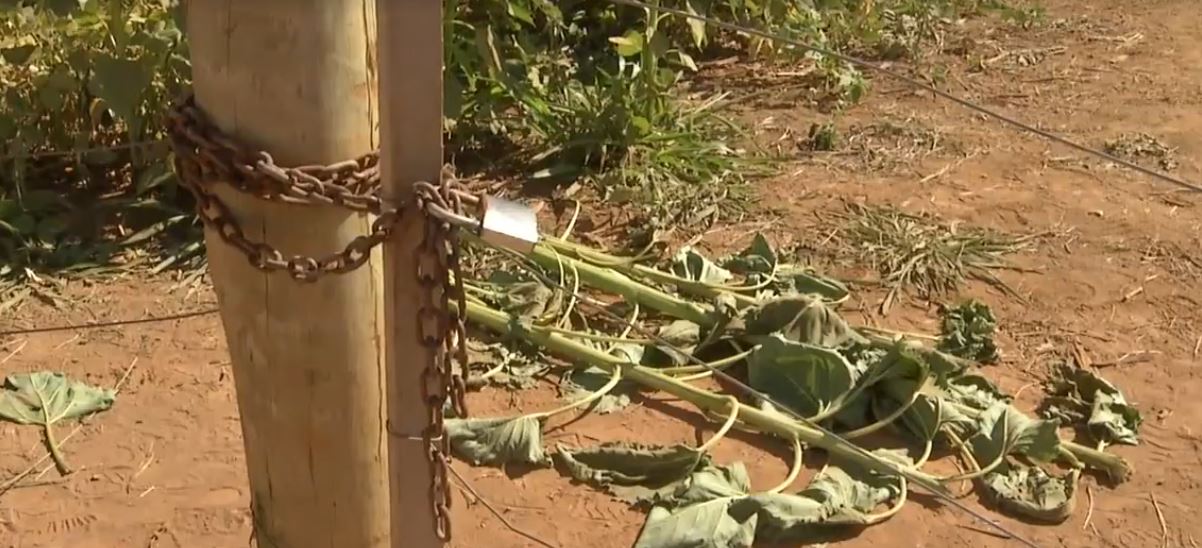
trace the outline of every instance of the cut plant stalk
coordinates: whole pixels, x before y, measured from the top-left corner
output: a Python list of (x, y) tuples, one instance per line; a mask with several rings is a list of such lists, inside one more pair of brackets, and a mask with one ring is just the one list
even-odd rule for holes
[[(1097, 449), (1070, 441), (1060, 439), (1060, 458), (1074, 466), (1084, 466), (1105, 472), (1110, 479), (1120, 483), (1126, 481), (1133, 472), (1132, 466), (1124, 459), (1116, 455), (1097, 450)], [(953, 402), (944, 402), (944, 404), (954, 408), (966, 416), (975, 418), (982, 412), (972, 407)]]
[[(603, 397), (611, 391), (621, 381), (623, 368), (619, 367), (611, 368), (611, 376), (607, 383), (596, 391), (583, 398), (550, 411), (534, 413), (528, 416), (544, 421), (552, 416), (573, 410), (574, 409), (587, 406)], [(469, 311), (471, 307), (469, 303)]]
[(794, 458), (789, 473), (784, 480), (774, 488), (766, 492), (774, 494), (784, 492), (796, 479), (799, 475), (803, 464), (803, 449), (799, 440), (795, 437), (792, 441)]
[[(539, 326), (525, 326), (515, 330), (516, 318), (478, 302), (467, 302), (467, 315), (470, 320), (500, 334), (521, 337), (561, 357), (610, 371), (622, 369), (622, 377), (653, 389), (665, 392), (689, 402), (704, 411), (718, 413), (729, 410), (728, 396), (708, 391), (666, 376), (652, 368), (631, 364), (619, 358), (573, 340), (567, 336), (549, 331)], [(788, 418), (782, 414), (763, 411), (747, 406), (741, 406), (738, 419), (762, 432), (772, 434), (790, 441), (796, 439), (805, 444), (822, 449), (833, 455), (882, 474), (904, 477), (936, 492), (945, 493), (943, 486), (931, 476), (920, 471), (903, 469), (859, 447)]]
[[(540, 243), (525, 258), (549, 270), (554, 269), (562, 275), (570, 268), (575, 278), (591, 286), (624, 296), (629, 302), (647, 307), (665, 315), (685, 320), (715, 331), (725, 320), (725, 315), (708, 306), (702, 306), (661, 290), (648, 287), (624, 273), (611, 268), (598, 266), (580, 258), (589, 256), (588, 249), (572, 244), (571, 256)], [(728, 417), (719, 395), (689, 385), (679, 378), (673, 379), (658, 370), (625, 363), (619, 358), (568, 340), (572, 336), (523, 327), (522, 331), (529, 340), (552, 352), (605, 369), (621, 367), (627, 368), (626, 378), (652, 388), (670, 393), (694, 404), (712, 421)], [(899, 466), (872, 454), (807, 420), (796, 421), (782, 414), (749, 409), (734, 426), (772, 434), (788, 439), (795, 435), (805, 443), (827, 450), (836, 456), (847, 455), (867, 468), (889, 475), (900, 475), (941, 493), (947, 493), (939, 479), (921, 472), (918, 466)], [(1078, 468), (1084, 464), (1102, 470), (1115, 480), (1123, 481), (1130, 473), (1130, 468), (1121, 458), (1061, 439), (1060, 459)], [(976, 364), (968, 360), (934, 352), (901, 333), (897, 338), (884, 336), (877, 329), (860, 329), (859, 333), (874, 347), (890, 350), (900, 344), (918, 350), (954, 369), (974, 368)], [(659, 280), (684, 292), (703, 297), (720, 294), (737, 295), (731, 291), (702, 284), (679, 284), (680, 279), (670, 274), (659, 272)], [(502, 319), (509, 317), (500, 312), (502, 316), (483, 323), (495, 331), (508, 332), (513, 325)], [(855, 434), (865, 433), (883, 426), (906, 411), (904, 407), (892, 415)], [(925, 442), (923, 461), (929, 458), (929, 439)], [(655, 271), (644, 266), (639, 272)], [(631, 269), (638, 265), (623, 267)]]
[(737, 421), (742, 405), (737, 398), (733, 396), (728, 397), (730, 407), (730, 411), (728, 417), (718, 431), (708, 440), (696, 449), (698, 453), (702, 453), (706, 452), (719, 442), (730, 430)]
[(739, 292), (728, 286), (719, 286), (691, 280), (629, 260), (625, 260), (584, 246), (563, 240), (548, 237), (543, 240), (544, 244), (555, 251), (601, 268), (606, 268), (633, 277), (640, 277), (656, 283), (674, 286), (685, 292), (702, 298), (711, 299), (726, 294), (733, 296), (740, 304), (751, 306), (759, 303), (755, 298)]
[[(507, 250), (503, 252), (530, 260), (543, 267), (563, 274), (565, 267), (571, 268), (573, 273), (583, 283), (621, 296), (629, 302), (650, 308), (664, 314), (677, 318), (687, 320), (702, 326), (712, 326), (717, 324), (720, 318), (714, 311), (706, 307), (687, 301), (658, 289), (646, 286), (615, 270), (596, 266), (571, 256), (559, 253), (553, 248), (541, 242), (535, 245), (531, 253), (524, 255)], [(464, 239), (488, 246), (489, 245), (470, 233), (463, 233)]]
[[(653, 282), (675, 286), (686, 294), (705, 299), (711, 299), (726, 295), (734, 297), (741, 305), (752, 306), (760, 304), (759, 300), (733, 290), (690, 280), (645, 265), (635, 264), (621, 264), (617, 258), (580, 245), (548, 237), (535, 247), (535, 251), (527, 257), (544, 267), (558, 270), (568, 264), (580, 269), (582, 264), (592, 271), (587, 275), (581, 270), (582, 280), (587, 284), (634, 299), (640, 299), (648, 288), (631, 277), (640, 277)], [(658, 290), (651, 290), (655, 300), (633, 300), (637, 304), (641, 304), (666, 315), (691, 321), (705, 328), (712, 328), (719, 324), (720, 316), (712, 312), (701, 313), (687, 312), (687, 308), (698, 306)], [(873, 341), (892, 341), (881, 334), (919, 339), (938, 340), (937, 336), (896, 331), (878, 327), (852, 326), (859, 333)], [(606, 263), (620, 266), (599, 266)], [(680, 315), (684, 310), (689, 316)], [(626, 287), (627, 283), (638, 287)]]

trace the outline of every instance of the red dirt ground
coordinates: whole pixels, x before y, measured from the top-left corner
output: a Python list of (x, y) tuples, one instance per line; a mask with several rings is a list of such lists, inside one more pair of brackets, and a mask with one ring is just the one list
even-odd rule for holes
[[(1064, 160), (1070, 153), (899, 85), (877, 79), (869, 99), (838, 120), (839, 128), (886, 118), (938, 130), (948, 144), (942, 150), (885, 170), (868, 170), (851, 159), (834, 156), (800, 163), (788, 175), (759, 186), (776, 216), (714, 230), (706, 238), (719, 252), (741, 247), (753, 230), (764, 230), (777, 242), (819, 243), (829, 231), (826, 211), (844, 199), (938, 213), (946, 218), (1013, 231), (1053, 233), (1018, 261), (1042, 272), (1002, 274), (1029, 301), (1024, 304), (976, 284), (965, 292), (989, 301), (1003, 324), (1004, 363), (987, 371), (1010, 393), (1038, 380), (1047, 353), (1079, 346), (1145, 414), (1141, 446), (1113, 448), (1137, 468), (1132, 481), (1113, 488), (1086, 477), (1075, 516), (1060, 526), (1034, 526), (982, 510), (1044, 546), (1196, 547), (1202, 526), (1190, 517), (1202, 503), (1202, 407), (1199, 353), (1202, 329), (1202, 198), (1095, 161)], [(54, 368), (109, 387), (138, 359), (114, 409), (91, 419), (66, 445), (66, 455), (81, 471), (60, 481), (52, 471), (0, 497), (0, 547), (245, 547), (250, 523), (238, 416), (223, 336), (216, 316), (172, 322), (0, 339), (0, 372)], [(1116, 1), (1049, 0), (1048, 17), (1062, 23), (1033, 31), (995, 24), (965, 33), (974, 40), (954, 43), (990, 62), (983, 71), (946, 54), (949, 90), (1097, 147), (1124, 133), (1146, 131), (1177, 150), (1179, 176), (1202, 182), (1202, 13), (1194, 0)], [(536, 471), (512, 480), (498, 470), (455, 463), (456, 469), (516, 526), (561, 547), (629, 547), (645, 516), (551, 471)], [(133, 279), (75, 289), (73, 302), (61, 310), (30, 305), (0, 322), (2, 328), (148, 316), (208, 307), (214, 300), (210, 291), (169, 293), (170, 281)], [(692, 442), (711, 431), (688, 406), (660, 396), (615, 415), (589, 416), (546, 440)], [(848, 546), (1008, 546), (961, 512), (917, 498), (894, 519), (839, 542)], [(534, 547), (457, 490), (454, 546)], [(715, 449), (716, 460), (747, 462), (755, 485), (775, 485), (787, 471), (788, 449), (734, 434)], [(0, 424), (0, 472), (6, 480), (45, 454), (37, 429)], [(846, 313), (850, 319), (927, 332), (936, 331), (935, 313), (919, 305), (902, 306), (885, 318), (874, 317), (875, 293)], [(511, 395), (495, 389), (471, 395), (474, 412), (483, 416), (510, 408), (546, 409), (554, 397), (549, 388)], [(827, 119), (805, 107), (779, 105), (754, 112), (765, 135), (788, 129), (803, 138), (811, 122)], [(1020, 404), (1033, 407), (1041, 390), (1024, 390)], [(982, 507), (974, 494), (964, 503)]]

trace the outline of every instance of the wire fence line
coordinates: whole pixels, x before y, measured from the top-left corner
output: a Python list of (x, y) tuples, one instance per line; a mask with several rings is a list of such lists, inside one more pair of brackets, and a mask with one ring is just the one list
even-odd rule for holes
[[(1097, 148), (1087, 146), (1008, 115), (942, 90), (935, 86), (876, 63), (814, 44), (763, 30), (740, 25), (676, 8), (652, 5), (639, 0), (604, 0), (610, 3), (658, 11), (693, 20), (730, 31), (785, 44), (839, 60), (854, 66), (885, 75), (1018, 129), (1106, 161), (1114, 163), (1142, 174), (1193, 192), (1202, 192), (1202, 186), (1164, 172), (1146, 167)], [(107, 150), (114, 151), (154, 146), (166, 143), (165, 139), (154, 139), (127, 143), (69, 150), (34, 151), (0, 155), (0, 162), (51, 157), (66, 157)]]
[(1154, 169), (1148, 168), (1098, 149), (1092, 148), (997, 111), (970, 101), (887, 67), (810, 43), (758, 29), (738, 25), (679, 9), (653, 5), (637, 0), (604, 0), (612, 3), (662, 12), (702, 22), (723, 29), (785, 44), (839, 60), (849, 64), (888, 76), (1011, 126), (1087, 154), (1109, 161), (1151, 177), (1196, 192), (1202, 192), (1202, 186)]
[(0, 162), (59, 157), (69, 157), (104, 151), (118, 151), (152, 147), (158, 145), (165, 145), (167, 141), (162, 139), (135, 141), (112, 145), (99, 145), (85, 148), (65, 150), (30, 151), (0, 155)]
[(215, 314), (220, 311), (216, 306), (203, 309), (161, 316), (154, 316), (146, 318), (93, 322), (55, 326), (0, 330), (0, 337), (25, 335), (77, 330), (93, 329), (163, 322), (168, 321), (187, 319)]

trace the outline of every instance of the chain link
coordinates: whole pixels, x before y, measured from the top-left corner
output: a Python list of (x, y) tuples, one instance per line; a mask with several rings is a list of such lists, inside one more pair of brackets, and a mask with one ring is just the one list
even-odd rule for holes
[[(222, 133), (197, 106), (192, 96), (188, 96), (167, 113), (167, 125), (174, 154), (174, 165), (182, 184), (195, 196), (197, 216), (216, 231), (225, 242), (242, 252), (253, 266), (264, 271), (286, 271), (294, 280), (312, 282), (324, 275), (344, 273), (358, 268), (369, 260), (371, 250), (389, 237), (400, 219), (399, 210), (385, 204), (379, 196), (378, 156), (373, 152), (356, 159), (325, 166), (310, 165), (297, 168), (284, 168), (276, 165), (270, 154), (245, 147)], [(322, 257), (288, 256), (268, 244), (249, 240), (227, 207), (209, 187), (218, 182), (223, 182), (240, 191), (266, 200), (301, 205), (329, 205), (342, 207), (352, 211), (376, 215), (369, 234), (356, 237), (341, 251)]]
[[(284, 271), (297, 281), (312, 282), (324, 275), (349, 272), (368, 262), (371, 250), (391, 236), (402, 212), (379, 197), (380, 179), (377, 153), (326, 166), (279, 167), (268, 153), (248, 149), (222, 133), (196, 104), (191, 94), (169, 111), (167, 125), (174, 154), (174, 166), (183, 185), (196, 197), (196, 214), (228, 244), (242, 252), (253, 266), (264, 271)], [(450, 541), (451, 492), (447, 472), (451, 444), (444, 427), (444, 406), (449, 398), (454, 415), (466, 418), (466, 306), (457, 232), (449, 222), (427, 212), (431, 205), (459, 215), (464, 211), (463, 200), (475, 199), (460, 189), (453, 177), (444, 177), (438, 186), (423, 182), (415, 183), (416, 210), (423, 215), (421, 244), (415, 250), (413, 260), (415, 276), (421, 295), (418, 310), (418, 344), (426, 349), (429, 357), (420, 379), (420, 392), (427, 411), (427, 423), (421, 434), (431, 469), (430, 499), (439, 539)], [(249, 241), (226, 204), (208, 187), (221, 181), (240, 191), (267, 200), (292, 204), (337, 206), (376, 216), (369, 233), (352, 239), (343, 250), (320, 258), (295, 255), (288, 257), (267, 243)]]

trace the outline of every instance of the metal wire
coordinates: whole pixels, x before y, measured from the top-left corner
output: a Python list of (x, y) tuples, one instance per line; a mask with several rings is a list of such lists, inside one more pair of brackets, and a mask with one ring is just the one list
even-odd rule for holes
[(119, 151), (154, 146), (167, 143), (168, 141), (161, 139), (128, 142), (114, 145), (100, 145), (86, 148), (67, 150), (32, 151), (28, 152), (0, 155), (0, 162), (55, 157), (65, 157), (81, 155), (101, 151)]
[(955, 103), (971, 110), (1076, 150), (1120, 165), (1143, 174), (1194, 192), (1202, 192), (1202, 186), (1168, 174), (1145, 167), (1102, 151), (1078, 143), (944, 91), (924, 82), (871, 62), (788, 37), (730, 23), (678, 9), (653, 5), (637, 0), (603, 0), (611, 3), (653, 10), (691, 19), (731, 31), (746, 34), (789, 45), (823, 55), (835, 58), (847, 63), (881, 73)]
[(65, 331), (103, 328), (177, 320), (209, 315), (218, 313), (219, 309), (214, 307), (200, 310), (169, 315), (138, 319), (105, 321), (89, 323), (46, 327), (0, 330), (0, 337), (15, 335), (23, 335)]

